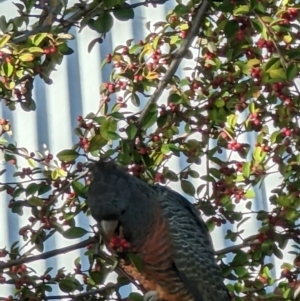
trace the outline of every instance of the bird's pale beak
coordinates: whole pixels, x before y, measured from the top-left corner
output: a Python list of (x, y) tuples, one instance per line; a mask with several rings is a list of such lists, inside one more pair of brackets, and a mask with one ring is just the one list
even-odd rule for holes
[(98, 224), (99, 226), (100, 233), (108, 239), (112, 238), (116, 233), (115, 232), (116, 228), (118, 227), (118, 223), (120, 223), (116, 220), (103, 220)]

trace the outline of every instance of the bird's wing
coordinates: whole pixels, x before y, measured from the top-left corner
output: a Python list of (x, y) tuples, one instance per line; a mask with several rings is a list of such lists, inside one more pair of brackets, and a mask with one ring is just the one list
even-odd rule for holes
[(227, 289), (223, 282), (223, 278), (214, 257), (214, 252), (209, 233), (205, 223), (191, 203), (178, 193), (166, 187), (155, 185), (151, 186), (157, 191), (159, 200), (164, 214), (168, 220), (174, 249), (174, 265), (181, 279), (184, 283), (187, 289), (193, 296), (196, 301), (229, 301), (230, 299)]

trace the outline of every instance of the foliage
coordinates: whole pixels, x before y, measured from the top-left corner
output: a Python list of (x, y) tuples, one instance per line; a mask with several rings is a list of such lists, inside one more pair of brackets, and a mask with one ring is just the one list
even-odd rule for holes
[[(0, 283), (10, 284), (14, 289), (14, 296), (0, 296), (8, 300), (41, 300), (58, 285), (62, 293), (77, 296), (77, 300), (90, 300), (103, 299), (115, 292), (123, 285), (134, 281), (126, 276), (114, 259), (101, 250), (95, 258), (91, 245), (97, 240), (94, 236), (70, 247), (43, 253), (45, 241), (54, 234), (70, 239), (80, 238), (92, 233), (76, 224), (75, 219), (80, 212), (89, 213), (85, 203), (87, 184), (84, 162), (89, 155), (111, 158), (128, 167), (130, 172), (146, 181), (167, 184), (171, 181), (180, 183), (183, 191), (195, 199), (207, 220), (210, 230), (230, 224), (235, 230), (228, 230), (225, 239), (233, 242), (232, 246), (215, 252), (225, 278), (231, 280), (227, 287), (236, 300), (293, 300), (297, 288), (300, 267), (299, 226), (300, 187), (299, 168), (300, 159), (299, 90), (294, 80), (299, 76), (299, 4), (292, 0), (275, 1), (269, 0), (228, 0), (210, 3), (193, 0), (186, 4), (174, 4), (174, 8), (163, 21), (147, 26), (150, 34), (140, 41), (128, 40), (109, 53), (103, 63), (111, 66), (111, 81), (101, 85), (101, 104), (99, 110), (78, 118), (78, 125), (75, 130), (79, 142), (55, 155), (31, 152), (6, 140), (12, 126), (9, 120), (0, 119), (0, 148), (7, 163), (16, 166), (15, 183), (2, 183), (0, 190), (12, 197), (7, 208), (20, 216), (25, 206), (32, 211), (27, 225), (19, 230), (20, 239), (26, 241), (26, 249), (21, 249), (18, 242), (1, 251)], [(99, 38), (88, 45), (90, 52), (96, 43), (101, 43), (112, 27), (115, 18), (124, 21), (133, 19), (135, 7), (162, 4), (167, 1), (145, 1), (130, 5), (124, 0), (79, 1), (69, 7), (68, 1), (50, 0), (38, 1), (24, 0), (15, 4), (19, 14), (15, 19), (0, 18), (0, 97), (11, 110), (35, 110), (35, 101), (31, 98), (34, 77), (40, 76), (47, 84), (51, 84), (51, 73), (62, 60), (74, 51), (67, 44), (73, 37), (67, 32), (77, 24), (82, 31), (87, 26), (99, 33)], [(29, 267), (32, 262), (84, 247), (91, 267), (83, 267), (79, 258), (74, 259), (74, 271), (47, 269), (42, 276)], [(255, 189), (259, 190), (270, 175), (276, 173), (281, 183), (273, 187), (268, 206), (269, 211), (252, 209)], [(244, 224), (249, 218), (256, 219), (260, 225), (258, 232), (250, 237), (244, 237)], [(274, 255), (281, 260), (282, 274), (277, 280), (273, 275), (274, 266), (266, 259)], [(168, 164), (174, 157), (186, 159), (186, 167), (177, 174)], [(184, 56), (194, 65), (182, 71), (183, 78), (174, 73)], [(119, 274), (117, 284), (103, 285), (107, 276), (113, 269)], [(282, 254), (289, 242), (289, 253), (294, 255), (294, 262), (286, 262)], [(129, 103), (144, 107), (141, 113), (130, 112), (126, 109)], [(207, 173), (200, 175), (196, 168), (200, 164), (205, 165)], [(245, 142), (253, 132), (257, 140), (252, 144)], [(19, 167), (19, 158), (26, 158), (28, 165)], [(135, 293), (128, 297), (133, 300), (140, 300), (140, 295)], [(210, 13), (204, 17), (198, 12), (203, 8)], [(42, 254), (32, 256), (33, 249)], [(160, 97), (164, 89), (168, 97)], [(198, 179), (197, 187), (191, 179)], [(114, 96), (118, 100), (112, 104)], [(24, 30), (30, 25), (32, 29)]]

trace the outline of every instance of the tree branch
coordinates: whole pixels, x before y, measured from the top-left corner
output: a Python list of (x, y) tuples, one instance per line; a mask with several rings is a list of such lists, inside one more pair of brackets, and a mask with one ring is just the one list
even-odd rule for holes
[[(105, 293), (108, 289), (117, 289), (117, 285), (111, 284), (109, 285), (107, 285), (98, 289), (91, 290), (75, 295), (69, 295), (51, 296), (47, 296), (47, 300), (58, 300), (65, 299), (76, 300), (79, 298), (85, 297), (93, 295)], [(108, 299), (112, 299), (114, 298), (110, 298)]]
[[(49, 251), (41, 254), (23, 258), (21, 258), (7, 262), (0, 262), (0, 269), (1, 273), (5, 269), (9, 268), (13, 266), (18, 266), (22, 264), (33, 262), (40, 260), (44, 260), (58, 255), (67, 253), (85, 247), (90, 244), (96, 243), (98, 240), (97, 235), (93, 237), (73, 245), (66, 247)], [(145, 289), (140, 285), (118, 265), (114, 269), (118, 274), (130, 279), (128, 280), (138, 288), (141, 291), (145, 293)], [(97, 254), (94, 256), (98, 257), (97, 256), (104, 260), (107, 264), (114, 265), (114, 262), (108, 254), (101, 250), (97, 250)]]
[(17, 266), (26, 263), (34, 262), (39, 260), (43, 260), (52, 257), (62, 254), (64, 254), (85, 247), (90, 244), (94, 243), (97, 241), (96, 236), (93, 237), (73, 245), (66, 247), (49, 251), (41, 254), (23, 258), (21, 258), (7, 262), (1, 262), (0, 265), (0, 271), (2, 271), (7, 268), (14, 266)]
[[(115, 267), (115, 272), (116, 270), (117, 274), (122, 275), (129, 279), (130, 282), (136, 286), (136, 288), (144, 293), (147, 291), (140, 285), (128, 274), (118, 265)], [(108, 264), (113, 265), (114, 265), (114, 261), (111, 259), (109, 255), (104, 252), (100, 250), (97, 251), (99, 252), (96, 256), (98, 255), (101, 259), (105, 260)]]
[(248, 238), (244, 239), (242, 243), (240, 244), (235, 245), (227, 247), (223, 249), (216, 251), (215, 250), (215, 255), (221, 255), (233, 252), (244, 248), (247, 247), (259, 244), (258, 240), (257, 242), (256, 240), (258, 236), (257, 234), (255, 235), (249, 236)]
[(184, 56), (192, 43), (194, 38), (198, 35), (199, 29), (203, 21), (204, 21), (205, 15), (210, 5), (209, 0), (203, 0), (203, 1), (191, 23), (192, 25), (185, 40), (184, 39), (182, 44), (175, 54), (174, 58), (171, 63), (169, 68), (162, 79), (159, 83), (158, 86), (148, 101), (141, 113), (138, 119), (137, 124), (139, 130), (143, 121), (151, 104), (156, 103), (171, 79), (177, 70)]
[[(56, 26), (57, 33), (67, 33), (73, 25), (86, 15), (95, 9), (94, 5), (93, 3), (89, 4), (84, 4), (86, 3), (81, 2), (80, 6), (76, 12), (71, 16), (64, 20), (60, 20), (63, 22)], [(47, 22), (43, 22), (43, 24), (25, 32), (18, 36), (12, 39), (12, 43), (19, 44), (25, 42), (29, 36), (44, 32), (49, 32), (52, 28)], [(154, 0), (152, 1), (146, 0), (139, 3), (132, 4), (127, 6), (127, 8), (135, 8), (139, 6), (145, 6), (149, 4), (163, 4), (170, 0)], [(56, 16), (58, 13), (55, 9)], [(111, 10), (117, 10), (117, 8)], [(53, 20), (50, 21), (53, 23)]]

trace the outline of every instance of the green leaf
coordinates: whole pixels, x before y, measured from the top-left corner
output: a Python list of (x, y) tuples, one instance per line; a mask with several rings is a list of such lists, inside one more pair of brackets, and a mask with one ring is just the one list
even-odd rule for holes
[(48, 34), (46, 33), (40, 33), (38, 34), (37, 34), (33, 36), (30, 37), (30, 40), (31, 38), (33, 44), (36, 46), (40, 45), (42, 41), (46, 38)]
[(81, 182), (77, 181), (73, 181), (72, 183), (72, 187), (74, 191), (76, 194), (77, 195), (84, 198), (86, 197), (87, 189), (88, 189), (87, 186), (82, 184)]
[(270, 76), (272, 79), (281, 80), (286, 80), (286, 74), (283, 68), (279, 68), (281, 69), (274, 69), (268, 70), (268, 72)]
[(225, 102), (222, 98), (218, 98), (214, 103), (215, 106), (219, 108), (224, 107), (225, 103)]
[(193, 178), (198, 179), (200, 175), (199, 174), (197, 171), (189, 169), (188, 173), (190, 177), (191, 176)]
[(46, 184), (42, 184), (42, 186), (41, 184), (38, 191), (38, 195), (42, 195), (46, 193), (51, 190), (51, 186)]
[(102, 16), (99, 17), (95, 20), (91, 19), (88, 23), (88, 25), (91, 29), (96, 31), (99, 33), (106, 33), (111, 30), (111, 29), (113, 25), (113, 18), (109, 12), (105, 12)]
[(91, 140), (89, 146), (89, 151), (91, 152), (99, 150), (104, 146), (107, 144), (107, 140), (105, 139), (100, 135), (95, 135)]
[(253, 102), (252, 101), (249, 105), (249, 109), (250, 113), (254, 113), (255, 111), (255, 103)]
[(131, 101), (134, 106), (139, 107), (140, 105), (140, 100), (139, 96), (135, 93), (132, 93), (131, 97)]
[(191, 196), (194, 196), (195, 194), (195, 188), (193, 184), (189, 181), (183, 180), (181, 180), (181, 187), (183, 191), (187, 194)]
[(244, 267), (243, 266), (239, 266), (239, 267), (234, 268), (234, 270), (237, 275), (238, 276), (242, 278), (243, 277), (248, 274), (248, 270)]
[(279, 134), (280, 134), (280, 133), (279, 129), (278, 131), (275, 131), (271, 134), (270, 141), (272, 144), (276, 142), (276, 139)]
[(139, 255), (131, 253), (128, 254), (129, 259), (133, 264), (139, 272), (142, 272), (143, 264), (141, 257)]
[(259, 163), (262, 162), (266, 155), (266, 153), (262, 152), (262, 148), (259, 146), (257, 146), (254, 150), (253, 155), (253, 159), (254, 157), (255, 161)]
[(167, 144), (163, 144), (161, 148), (161, 152), (164, 154), (168, 154), (170, 151), (169, 145)]
[(135, 292), (133, 292), (129, 294), (128, 299), (128, 300), (137, 301), (142, 301), (144, 300), (143, 296), (139, 293)]
[(127, 3), (126, 5), (125, 3), (125, 8), (122, 8), (114, 9), (113, 12), (114, 17), (121, 21), (127, 21), (134, 18), (134, 12), (133, 8), (129, 7), (126, 7)]
[(181, 104), (182, 102), (182, 98), (179, 94), (173, 93), (169, 95), (168, 99), (168, 103), (173, 103), (177, 105), (177, 104)]
[(109, 135), (108, 137), (108, 132), (111, 131), (111, 132), (115, 132), (117, 128), (117, 122), (114, 118), (110, 117), (108, 117), (101, 123), (100, 132), (100, 133), (104, 139), (109, 140), (110, 140)]
[(129, 54), (134, 54), (139, 53), (142, 49), (144, 47), (138, 44), (136, 44), (134, 45), (133, 46), (129, 48)]
[(11, 36), (6, 34), (2, 36), (0, 40), (0, 48), (4, 47), (9, 40), (10, 40)]
[(283, 259), (283, 254), (281, 250), (276, 247), (274, 247), (273, 250), (274, 255), (278, 258), (281, 259)]
[(227, 122), (229, 126), (229, 127), (233, 129), (235, 126), (237, 122), (238, 118), (238, 116), (234, 114), (232, 114), (227, 117)]
[(61, 161), (65, 162), (69, 162), (75, 160), (79, 155), (80, 154), (76, 151), (71, 149), (67, 150), (64, 150), (60, 152), (57, 154), (57, 158)]
[(12, 74), (14, 70), (14, 68), (12, 64), (7, 62), (4, 62), (2, 66), (2, 69), (3, 75), (7, 76), (5, 77), (10, 77)]
[(54, 181), (55, 180), (62, 177), (66, 177), (67, 173), (66, 171), (61, 168), (58, 168), (54, 169), (51, 173), (51, 177)]
[(104, 281), (107, 274), (107, 271), (104, 269), (100, 270), (102, 271), (90, 271), (89, 274), (91, 278), (94, 282), (93, 286), (94, 285), (98, 285), (103, 284)]
[(249, 189), (249, 190), (246, 191), (245, 196), (247, 199), (251, 199), (255, 198), (255, 192), (254, 191)]
[(31, 195), (35, 193), (39, 190), (40, 187), (41, 186), (35, 183), (31, 183), (27, 186), (26, 191), (26, 196)]
[(30, 53), (25, 53), (19, 56), (20, 61), (25, 62), (29, 62), (34, 60), (34, 55)]
[(247, 15), (249, 12), (249, 6), (245, 5), (242, 5), (240, 6), (233, 11), (233, 14), (236, 16), (243, 15)]
[(117, 140), (121, 139), (120, 135), (118, 133), (110, 131), (108, 131), (108, 138), (111, 140)]
[(88, 231), (80, 227), (72, 227), (63, 232), (62, 234), (65, 238), (70, 239), (75, 239), (80, 238), (86, 234), (88, 233)]
[(286, 72), (287, 81), (288, 80), (292, 80), (297, 76), (299, 72), (297, 64), (290, 64), (287, 69)]
[(28, 203), (32, 206), (36, 207), (38, 206), (43, 207), (45, 205), (42, 199), (41, 199), (37, 197), (30, 197), (32, 198), (28, 199)]
[(166, 178), (167, 179), (171, 181), (177, 182), (178, 180), (178, 175), (174, 172), (170, 170), (169, 170), (164, 173), (164, 174)]
[(234, 266), (243, 266), (247, 263), (248, 259), (248, 254), (244, 252), (239, 250), (236, 255), (233, 259), (231, 265)]
[(243, 176), (247, 178), (250, 176), (251, 163), (250, 162), (246, 162), (243, 166), (242, 171)]
[(179, 4), (175, 7), (174, 12), (177, 16), (181, 16), (186, 14), (189, 13), (189, 8), (186, 6), (182, 4)]
[(230, 39), (234, 37), (239, 29), (239, 25), (237, 21), (233, 20), (229, 20), (225, 26), (224, 31), (224, 32), (226, 36), (226, 38)]
[(151, 111), (147, 113), (142, 123), (143, 124), (143, 128), (146, 129), (147, 129), (153, 125), (157, 120), (157, 110), (153, 112)]
[(126, 132), (128, 136), (128, 140), (129, 139), (131, 140), (135, 138), (136, 134), (138, 129), (137, 129), (136, 125), (131, 123), (126, 129)]
[(65, 293), (69, 293), (74, 291), (76, 289), (76, 285), (75, 285), (74, 281), (73, 281), (70, 279), (61, 279), (58, 284), (59, 288)]
[(119, 112), (114, 112), (108, 115), (116, 119), (124, 120), (125, 119), (123, 114)]

